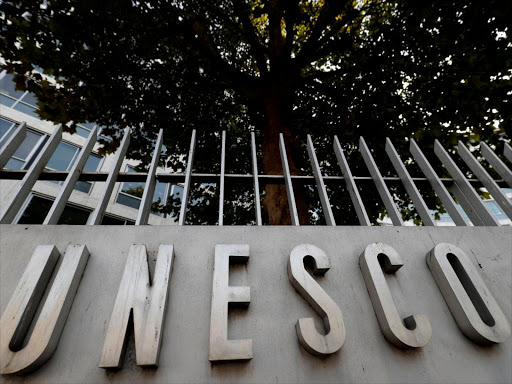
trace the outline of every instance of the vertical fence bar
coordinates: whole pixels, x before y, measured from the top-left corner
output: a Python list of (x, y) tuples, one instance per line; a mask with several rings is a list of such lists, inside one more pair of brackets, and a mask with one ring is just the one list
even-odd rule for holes
[(16, 151), (26, 137), (26, 123), (22, 122), (14, 132), (10, 136), (5, 143), (0, 149), (0, 170), (4, 167), (11, 157)]
[(377, 167), (375, 162), (365, 142), (363, 137), (360, 137), (360, 145), (359, 149), (375, 184), (388, 213), (392, 221), (393, 225), (398, 226), (403, 226), (403, 221), (394, 201), (384, 181), (380, 172)]
[(512, 219), (512, 205), (501, 189), (488, 173), (471, 153), (469, 149), (459, 140), (458, 145), (459, 154), (471, 170), (478, 178), (493, 197), (496, 202), (510, 219)]
[(95, 126), (90, 133), (85, 144), (81, 150), (77, 160), (75, 162), (68, 174), (65, 181), (51, 207), (43, 223), (45, 225), (57, 224), (82, 171), (97, 140), (97, 129)]
[(279, 144), (283, 173), (285, 180), (285, 184), (288, 197), (289, 207), (291, 218), (292, 225), (298, 226), (300, 225), (297, 211), (296, 206), (292, 182), (289, 168), (284, 140), (282, 133), (279, 133)]
[(327, 225), (336, 226), (335, 220), (332, 211), (328, 196), (326, 190), (321, 171), (317, 158), (313, 143), (310, 135), (308, 133), (307, 138), (307, 148), (316, 183), (319, 196), (322, 206), (325, 218)]
[(256, 144), (255, 133), (251, 131), (251, 142), (252, 162), (253, 174), (254, 194), (255, 202), (256, 218), (256, 222), (258, 226), (262, 226), (261, 207), (260, 196), (259, 183), (258, 174), (257, 157)]
[(193, 161), (194, 154), (196, 141), (196, 130), (193, 130), (192, 133), (190, 146), (187, 165), (185, 179), (183, 195), (181, 208), (180, 210), (179, 225), (184, 225), (186, 216), (186, 213), (189, 195)]
[(342, 171), (346, 186), (348, 190), (361, 226), (370, 226), (371, 224), (366, 211), (353, 177), (349, 166), (347, 161), (345, 157), (337, 136), (335, 134), (333, 145), (336, 157), (339, 165)]
[(88, 225), (97, 225), (101, 224), (107, 206), (117, 179), (119, 172), (130, 142), (130, 132), (128, 127), (124, 131), (124, 136), (120, 145), (116, 152), (115, 158), (105, 184), (102, 194), (96, 207), (88, 221)]
[(449, 215), (457, 226), (468, 226), (469, 223), (459, 210), (452, 197), (420, 149), (414, 139), (411, 139), (410, 144), (410, 150), (416, 162), (424, 174), (444, 206)]
[(410, 196), (425, 226), (436, 226), (435, 222), (428, 208), (410, 175), (401, 159), (389, 138), (386, 138), (386, 145), (385, 149), (407, 192)]
[[(434, 151), (454, 180), (454, 182), (460, 190), (465, 196), (467, 201), (475, 211), (482, 221), (483, 225), (492, 226), (499, 226), (499, 223), (496, 219), (490, 212), (466, 178), (438, 140), (436, 138), (434, 147)], [(468, 210), (471, 207), (467, 207), (466, 212), (469, 216)]]
[(503, 153), (506, 158), (511, 162), (512, 162), (512, 148), (508, 143), (504, 143), (504, 148)]
[(17, 213), (23, 204), (26, 198), (29, 194), (33, 186), (37, 180), (41, 172), (54, 152), (60, 142), (62, 135), (62, 127), (60, 124), (55, 130), (38, 155), (30, 167), (25, 176), (18, 185), (10, 201), (6, 206), (7, 207), (1, 216), (0, 224), (11, 224)]
[(218, 225), (221, 226), (223, 225), (224, 197), (225, 187), (225, 167), (226, 145), (226, 131), (222, 131), (222, 137), (221, 158), (220, 181), (219, 206), (219, 214)]
[(147, 225), (148, 223), (149, 217), (151, 210), (156, 183), (156, 171), (159, 163), (163, 138), (163, 129), (160, 129), (155, 146), (155, 148), (149, 170), (147, 176), (144, 190), (135, 225)]
[[(508, 186), (512, 188), (512, 172), (505, 164), (490, 148), (486, 143), (482, 142), (480, 144), (480, 148), (483, 155), (487, 161), (495, 170), (500, 176), (508, 185)], [(505, 148), (503, 152), (506, 152)]]

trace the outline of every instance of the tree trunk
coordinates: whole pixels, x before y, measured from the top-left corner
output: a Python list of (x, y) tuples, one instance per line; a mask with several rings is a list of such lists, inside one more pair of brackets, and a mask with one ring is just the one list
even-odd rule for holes
[[(283, 175), (279, 146), (279, 133), (283, 134), (286, 147), (289, 167), (292, 175), (301, 175), (300, 165), (304, 162), (299, 142), (288, 125), (291, 106), (290, 93), (278, 86), (272, 86), (270, 90), (264, 99), (264, 111), (263, 160), (264, 174), (274, 174)], [(265, 190), (264, 207), (267, 213), (270, 225), (291, 225), (291, 218), (288, 199), (285, 185), (267, 184)], [(305, 196), (304, 185), (294, 185), (295, 201), (297, 208), (300, 224), (308, 224), (308, 211)]]

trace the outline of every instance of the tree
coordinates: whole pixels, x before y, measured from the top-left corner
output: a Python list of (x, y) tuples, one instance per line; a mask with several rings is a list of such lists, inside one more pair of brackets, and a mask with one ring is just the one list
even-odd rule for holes
[[(332, 171), (335, 165), (330, 147), (333, 134), (338, 134), (357, 171), (366, 169), (357, 158), (357, 139), (364, 136), (379, 158), (386, 136), (393, 137), (400, 153), (407, 153), (405, 137), (413, 137), (429, 148), (436, 137), (451, 149), (458, 139), (495, 144), (511, 135), (512, 46), (509, 28), (512, 8), (508, 0), (440, 0), (436, 2), (367, 0), (322, 0), (298, 1), (288, 0), (92, 1), (86, 2), (75, 0), (45, 1), (5, 0), (0, 5), (4, 20), (0, 45), (4, 68), (16, 75), (17, 86), (37, 94), (40, 117), (59, 123), (95, 121), (108, 127), (105, 133), (117, 138), (124, 127), (134, 127), (130, 156), (148, 162), (157, 129), (164, 128), (168, 161), (178, 172), (187, 149), (191, 130), (196, 128), (201, 136), (194, 169), (212, 171), (211, 147), (219, 143), (218, 132), (226, 128), (231, 137), (241, 137), (241, 142), (230, 142), (229, 161), (231, 171), (248, 172), (248, 131), (255, 130), (262, 143), (263, 171), (268, 174), (282, 173), (277, 134), (284, 133), (292, 174), (307, 172), (303, 146), (306, 133), (313, 133), (325, 170)], [(285, 224), (290, 222), (284, 185), (266, 185), (264, 203), (270, 224)], [(294, 186), (301, 223), (308, 223), (308, 188)], [(243, 209), (250, 202), (250, 194), (233, 188), (240, 197), (231, 201), (230, 209)], [(395, 190), (405, 215), (416, 217), (403, 191)], [(333, 204), (344, 223), (346, 201), (333, 192)], [(193, 220), (200, 221), (216, 216), (206, 204)], [(371, 217), (383, 214), (368, 193)], [(37, 66), (55, 79), (54, 83), (33, 72)], [(106, 152), (113, 150), (118, 142), (104, 142)], [(390, 165), (382, 160), (382, 173), (392, 173)], [(211, 186), (207, 186), (203, 199), (212, 198)], [(443, 210), (430, 191), (432, 205)], [(176, 203), (165, 208), (176, 214)], [(73, 132), (73, 123), (65, 128)]]

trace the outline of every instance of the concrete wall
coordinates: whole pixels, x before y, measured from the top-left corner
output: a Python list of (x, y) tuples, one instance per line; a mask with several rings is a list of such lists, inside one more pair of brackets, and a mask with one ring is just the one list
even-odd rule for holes
[[(0, 226), (0, 311), (3, 312), (36, 246), (40, 244), (55, 244), (62, 254), (69, 244), (86, 244), (91, 254), (56, 352), (44, 366), (26, 377), (1, 376), (0, 381), (7, 383), (100, 383), (121, 382), (172, 383), (240, 382), (244, 383), (283, 382), (354, 382), (455, 383), (512, 382), (512, 340), (489, 347), (482, 347), (467, 339), (458, 328), (425, 262), (425, 255), (438, 243), (449, 242), (465, 251), (488, 287), (510, 323), (512, 319), (512, 228), (348, 227), (190, 227), (164, 226), (122, 227), (20, 226)], [(132, 340), (122, 370), (111, 372), (98, 368), (105, 335), (128, 253), (131, 244), (147, 244), (151, 265), (156, 258), (159, 244), (175, 244), (175, 260), (159, 365), (158, 369), (143, 369), (135, 365), (135, 353)], [(303, 243), (315, 244), (329, 256), (331, 268), (324, 277), (314, 277), (342, 310), (347, 333), (345, 343), (339, 352), (326, 358), (318, 358), (305, 351), (296, 338), (295, 323), (301, 317), (314, 317), (319, 329), (323, 329), (318, 316), (290, 284), (287, 273), (287, 263), (292, 248)], [(402, 351), (386, 341), (379, 327), (358, 263), (360, 254), (371, 242), (383, 242), (394, 247), (406, 264), (394, 275), (387, 275), (387, 280), (402, 318), (414, 314), (427, 314), (432, 326), (432, 340), (422, 349)], [(229, 320), (229, 339), (253, 339), (253, 358), (250, 362), (212, 365), (208, 360), (211, 295), (215, 244), (244, 243), (250, 245), (250, 258), (246, 265), (231, 268), (230, 285), (247, 285), (251, 287), (251, 302), (247, 310), (239, 309), (231, 312)]]

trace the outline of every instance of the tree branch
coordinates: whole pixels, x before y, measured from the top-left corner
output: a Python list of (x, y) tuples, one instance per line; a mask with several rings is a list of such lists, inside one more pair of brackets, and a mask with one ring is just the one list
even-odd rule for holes
[(225, 81), (233, 88), (244, 88), (255, 82), (256, 78), (248, 74), (242, 72), (231, 65), (224, 60), (216, 47), (210, 38), (207, 32), (206, 27), (204, 22), (197, 17), (192, 24), (193, 31), (197, 37), (194, 41), (197, 42), (202, 53), (210, 59), (213, 65), (212, 66)]
[(332, 40), (344, 26), (348, 26), (356, 20), (358, 21), (355, 25), (351, 25), (352, 30), (358, 30), (364, 18), (374, 9), (382, 3), (378, 2), (371, 2), (369, 5), (359, 10), (352, 8), (346, 12), (344, 16), (334, 24), (332, 26), (328, 32), (318, 41), (315, 47), (307, 52), (303, 49), (297, 57), (297, 66), (302, 67), (318, 60), (328, 55), (337, 45), (342, 44), (344, 49), (349, 49), (353, 44), (357, 37), (352, 33), (347, 35), (346, 38), (340, 38), (337, 40)]
[(268, 5), (270, 10), (268, 12), (269, 18), (270, 58), (271, 72), (276, 71), (277, 74), (282, 63), (284, 40), (281, 31), (282, 9), (279, 0), (271, 0)]
[[(352, 7), (351, 9), (347, 11), (345, 15), (333, 25), (330, 29), (320, 40), (318, 46), (321, 47), (337, 34), (343, 27), (348, 25), (356, 20), (359, 15), (360, 17), (358, 23), (355, 29), (358, 29), (362, 22), (364, 18), (370, 14), (372, 10), (383, 3), (377, 2), (371, 2), (369, 5), (358, 10)], [(354, 26), (351, 27), (354, 29)]]
[(283, 17), (284, 17), (286, 27), (286, 31), (285, 54), (290, 58), (292, 51), (293, 47), (294, 29), (296, 18), (299, 12), (299, 0), (281, 0), (283, 5), (284, 13)]
[(254, 26), (249, 16), (250, 10), (246, 2), (238, 1), (234, 1), (234, 5), (236, 12), (240, 19), (247, 41), (250, 45), (251, 49), (250, 49), (256, 61), (258, 68), (262, 74), (268, 74), (267, 62), (265, 54), (266, 47), (261, 44), (260, 39)]
[[(307, 57), (307, 64), (314, 62), (323, 58), (327, 56), (334, 51), (338, 52), (342, 52), (350, 50), (354, 45), (355, 37), (347, 34), (342, 36), (336, 40), (330, 41), (323, 46), (319, 48), (313, 52)], [(297, 65), (302, 65), (306, 64), (306, 63), (302, 62)]]
[(313, 52), (318, 45), (318, 41), (322, 33), (325, 29), (336, 17), (347, 4), (351, 3), (351, 1), (331, 0), (326, 0), (314, 25), (311, 34), (297, 56), (297, 63), (305, 63), (309, 62), (305, 58)]

